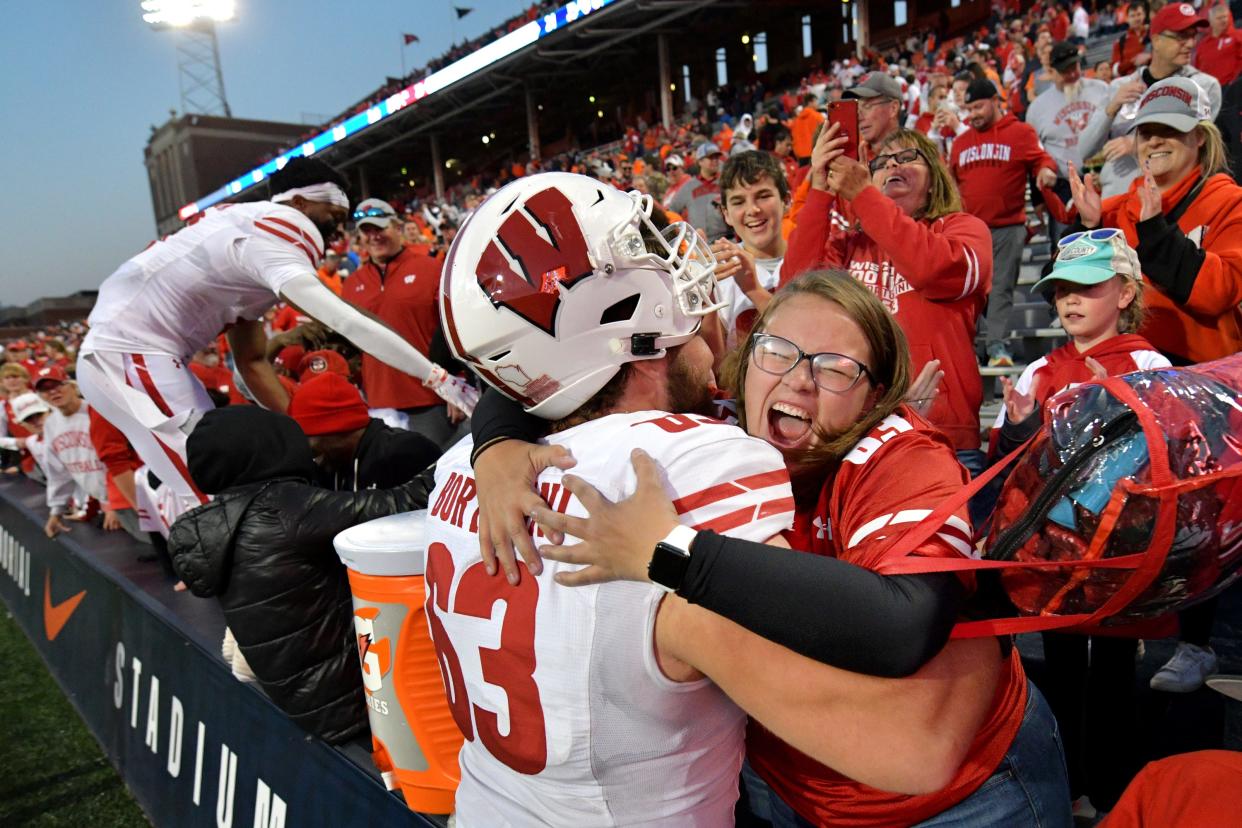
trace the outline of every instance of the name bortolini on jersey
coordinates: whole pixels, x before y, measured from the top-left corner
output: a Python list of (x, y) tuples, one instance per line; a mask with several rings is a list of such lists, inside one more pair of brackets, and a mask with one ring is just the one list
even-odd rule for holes
[[(579, 567), (548, 560), (538, 577), (524, 571), (517, 586), (485, 573), (479, 554), (477, 489), (469, 464), (471, 445), (468, 437), (440, 458), (427, 526), (427, 615), (454, 718), (466, 739), (459, 758), (463, 778), (456, 799), (459, 826), (718, 825), (731, 823), (742, 756), (744, 714), (708, 681), (673, 682), (656, 665), (655, 619), (664, 594), (650, 584), (612, 583), (571, 589), (554, 584), (554, 574)], [(734, 426), (706, 417), (649, 411), (603, 417), (549, 436), (547, 442), (566, 446), (578, 461), (572, 471), (613, 501), (632, 495), (637, 485), (629, 454), (641, 446), (661, 467), (666, 489), (685, 523), (761, 542), (792, 525), (793, 494), (780, 453)], [(584, 506), (562, 485), (563, 471), (550, 468), (539, 476), (539, 491), (556, 510), (584, 517)]]

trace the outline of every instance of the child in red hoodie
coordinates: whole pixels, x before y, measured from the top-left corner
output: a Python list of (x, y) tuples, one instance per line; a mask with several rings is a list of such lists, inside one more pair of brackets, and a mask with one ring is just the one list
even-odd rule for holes
[(1002, 376), (1004, 405), (993, 428), (994, 456), (1000, 457), (1035, 433), (1041, 425), (1046, 400), (1063, 389), (1100, 377), (1171, 366), (1169, 361), (1136, 332), (1144, 316), (1143, 284), (1136, 252), (1130, 247), (1120, 229), (1102, 228), (1066, 236), (1058, 245), (1057, 260), (1050, 274), (1035, 285), (1031, 292), (1044, 293), (1053, 301), (1069, 342), (1030, 364), (1015, 383)]
[[(992, 456), (1002, 456), (1041, 428), (1047, 400), (1063, 389), (1101, 377), (1170, 366), (1170, 362), (1137, 332), (1143, 319), (1143, 285), (1138, 257), (1119, 229), (1100, 228), (1066, 236), (1058, 245), (1057, 260), (1050, 274), (1032, 288), (1052, 298), (1069, 342), (1028, 366), (1015, 384), (1002, 377), (1004, 404), (992, 433)], [(1096, 807), (1111, 809), (1134, 770), (1136, 751), (1130, 741), (1137, 717), (1133, 691), (1138, 637), (1151, 634), (1147, 628), (1093, 629), (1044, 634), (1045, 672), (1039, 685), (1058, 719), (1062, 731), (1076, 814), (1090, 816)]]

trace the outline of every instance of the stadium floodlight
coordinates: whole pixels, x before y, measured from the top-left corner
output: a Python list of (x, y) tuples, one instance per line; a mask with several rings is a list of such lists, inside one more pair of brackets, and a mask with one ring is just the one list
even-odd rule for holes
[(179, 81), (183, 113), (221, 114), (231, 118), (231, 112), (225, 96), (214, 24), (234, 19), (236, 9), (235, 0), (142, 0), (143, 19), (156, 31), (174, 30), (177, 42)]
[(169, 27), (180, 28), (199, 23), (209, 23), (222, 22), (233, 19), (236, 10), (234, 0), (142, 0), (143, 20), (156, 28)]

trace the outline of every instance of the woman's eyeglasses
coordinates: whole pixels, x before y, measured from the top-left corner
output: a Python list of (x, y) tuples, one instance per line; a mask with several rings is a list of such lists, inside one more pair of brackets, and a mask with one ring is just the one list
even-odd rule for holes
[(909, 164), (919, 160), (923, 160), (923, 156), (920, 150), (916, 148), (908, 148), (895, 153), (880, 155), (872, 159), (869, 163), (869, 169), (872, 174), (883, 168), (887, 165), (890, 159), (901, 165)]
[(844, 393), (854, 387), (862, 376), (872, 377), (869, 369), (859, 361), (844, 355), (828, 352), (807, 354), (791, 341), (775, 335), (757, 333), (752, 335), (752, 347), (751, 356), (756, 367), (768, 374), (783, 376), (791, 372), (805, 359), (810, 363), (812, 377), (816, 386), (832, 393)]

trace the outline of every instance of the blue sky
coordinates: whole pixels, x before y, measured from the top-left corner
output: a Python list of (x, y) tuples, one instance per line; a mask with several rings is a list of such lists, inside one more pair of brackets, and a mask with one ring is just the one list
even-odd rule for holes
[[(0, 257), (0, 304), (11, 305), (97, 286), (115, 267), (155, 238), (154, 220), (142, 154), (151, 126), (163, 123), (180, 101), (172, 33), (151, 31), (142, 21), (139, 0), (61, 0), (21, 4), (4, 2), (4, 30), (0, 37), (0, 112), (9, 125), (0, 146), (0, 179), (8, 190), (0, 208), (4, 255)], [(409, 70), (442, 53), (453, 42), (478, 35), (523, 10), (531, 0), (405, 0), (238, 0), (238, 18), (218, 28), (225, 89), (234, 116), (297, 122), (335, 114), (378, 87), (386, 76), (401, 73), (401, 33), (416, 33), (422, 40), (404, 50)], [(458, 22), (452, 4), (475, 8), (473, 13)]]

